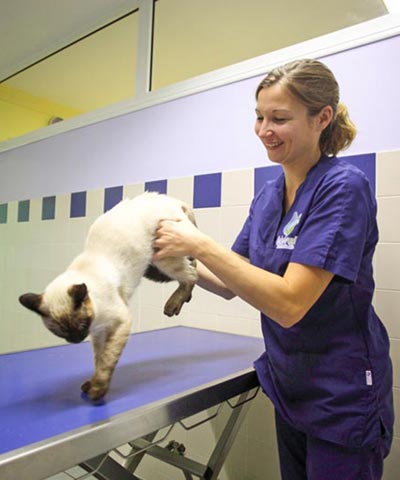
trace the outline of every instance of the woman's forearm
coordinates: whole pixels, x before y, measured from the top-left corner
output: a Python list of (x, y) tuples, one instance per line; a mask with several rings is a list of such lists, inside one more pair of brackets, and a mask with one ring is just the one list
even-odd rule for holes
[(200, 262), (198, 260), (197, 265), (197, 271), (199, 276), (197, 283), (200, 287), (221, 297), (227, 300), (233, 299), (236, 295), (229, 289), (226, 286), (223, 282), (206, 267)]
[(319, 297), (329, 283), (333, 276), (330, 272), (317, 268), (296, 264), (289, 264), (287, 271), (283, 277), (267, 271), (252, 265), (233, 252), (223, 247), (209, 237), (205, 236), (199, 240), (193, 254), (201, 262), (218, 278), (226, 288), (258, 310), (262, 312), (285, 328), (289, 328), (299, 321), (307, 312)]

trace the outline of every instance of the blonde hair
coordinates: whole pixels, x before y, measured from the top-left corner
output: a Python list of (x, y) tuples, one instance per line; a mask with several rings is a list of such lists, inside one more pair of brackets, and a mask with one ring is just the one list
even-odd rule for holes
[(281, 83), (289, 92), (307, 108), (310, 116), (316, 115), (326, 106), (331, 106), (333, 110), (333, 119), (321, 134), (319, 142), (321, 153), (328, 155), (335, 155), (342, 150), (349, 147), (356, 135), (356, 127), (350, 119), (346, 106), (339, 102), (339, 89), (338, 82), (329, 68), (320, 61), (309, 59), (304, 59), (291, 62), (271, 70), (258, 86), (256, 92), (256, 100), (261, 89), (268, 88), (277, 83)]

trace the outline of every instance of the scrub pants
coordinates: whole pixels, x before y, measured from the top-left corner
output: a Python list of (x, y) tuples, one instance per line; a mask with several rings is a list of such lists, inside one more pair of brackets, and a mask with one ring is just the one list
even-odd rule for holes
[(282, 480), (378, 480), (382, 479), (384, 454), (380, 449), (364, 448), (349, 448), (313, 437), (295, 429), (288, 424), (275, 411), (275, 418), (281, 474)]

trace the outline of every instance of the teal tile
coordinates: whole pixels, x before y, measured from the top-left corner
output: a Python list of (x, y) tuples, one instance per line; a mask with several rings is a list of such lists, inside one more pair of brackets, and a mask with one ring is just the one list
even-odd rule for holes
[(7, 223), (8, 205), (7, 203), (3, 204), (0, 204), (0, 224), (2, 224)]
[(51, 196), (49, 197), (44, 197), (42, 201), (42, 220), (50, 220), (55, 218), (55, 214), (56, 198), (55, 196)]
[(26, 200), (22, 201), (18, 201), (18, 222), (27, 222), (29, 221), (30, 209), (30, 200)]

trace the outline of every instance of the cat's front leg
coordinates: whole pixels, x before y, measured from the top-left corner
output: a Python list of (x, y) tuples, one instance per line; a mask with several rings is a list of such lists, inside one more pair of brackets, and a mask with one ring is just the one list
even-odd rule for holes
[[(92, 333), (91, 337), (91, 341), (93, 350), (94, 358), (95, 371), (97, 370), (99, 361), (102, 355), (103, 349), (105, 344), (106, 332), (102, 331)], [(91, 388), (94, 376), (87, 380), (81, 385), (81, 389), (84, 393), (88, 394), (88, 393)]]
[(107, 393), (114, 370), (125, 346), (129, 336), (131, 323), (128, 314), (124, 319), (120, 318), (115, 321), (115, 326), (109, 327), (103, 339), (93, 337), (93, 344), (95, 359), (95, 371), (93, 377), (81, 386), (82, 391), (86, 393), (91, 400), (97, 400), (101, 398)]

